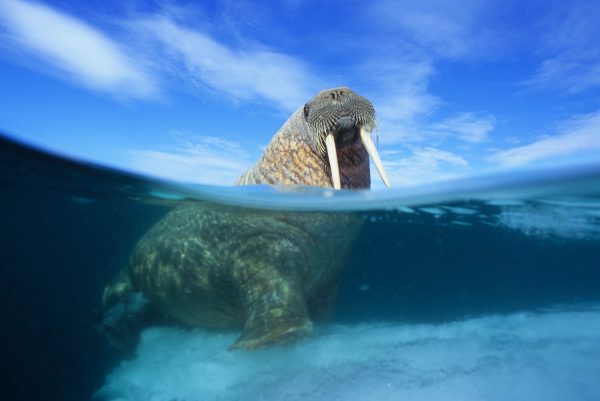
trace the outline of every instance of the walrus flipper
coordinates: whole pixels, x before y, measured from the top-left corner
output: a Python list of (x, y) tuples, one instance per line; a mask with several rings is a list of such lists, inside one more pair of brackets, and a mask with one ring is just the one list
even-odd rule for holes
[(265, 235), (250, 241), (238, 257), (234, 270), (240, 284), (239, 292), (246, 316), (243, 332), (230, 349), (253, 349), (290, 343), (311, 334), (313, 325), (309, 318), (304, 292), (302, 276), (303, 259), (300, 251), (290, 240)]
[(140, 291), (135, 290), (125, 269), (123, 269), (105, 289), (103, 294), (102, 311), (97, 313), (96, 327), (104, 334), (113, 345), (127, 356), (133, 356), (136, 347), (143, 329), (150, 323), (159, 322), (158, 313)]

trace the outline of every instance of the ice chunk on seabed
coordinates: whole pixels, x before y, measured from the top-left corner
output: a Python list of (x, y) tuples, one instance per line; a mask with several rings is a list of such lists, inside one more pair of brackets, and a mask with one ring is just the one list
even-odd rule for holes
[(231, 352), (226, 349), (234, 339), (235, 334), (216, 334), (197, 329), (188, 331), (174, 328), (152, 328), (144, 331), (135, 359), (123, 362), (108, 375), (106, 383), (93, 397), (97, 400), (123, 401), (268, 400), (459, 400), (599, 400), (600, 393), (600, 306), (579, 309), (492, 316), (438, 325), (389, 325), (326, 326), (318, 328), (313, 337), (296, 345), (249, 352)]

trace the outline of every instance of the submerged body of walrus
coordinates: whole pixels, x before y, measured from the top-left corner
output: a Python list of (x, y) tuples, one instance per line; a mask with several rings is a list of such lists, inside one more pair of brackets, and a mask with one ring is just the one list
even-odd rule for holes
[[(362, 224), (356, 216), (346, 213), (285, 213), (263, 212), (202, 203), (195, 203), (176, 208), (149, 230), (134, 248), (127, 269), (105, 289), (103, 327), (116, 343), (128, 347), (135, 344), (137, 335), (144, 325), (167, 320), (190, 327), (235, 328), (243, 330), (233, 348), (251, 349), (290, 342), (312, 333), (312, 320), (330, 317), (332, 313), (336, 291), (345, 258)], [(243, 175), (237, 183), (244, 185), (249, 184), (307, 185), (340, 188), (370, 188), (369, 153), (372, 157), (385, 183), (389, 184), (369, 135), (376, 122), (371, 102), (346, 88), (339, 88), (321, 92), (293, 115), (274, 137), (257, 164)]]

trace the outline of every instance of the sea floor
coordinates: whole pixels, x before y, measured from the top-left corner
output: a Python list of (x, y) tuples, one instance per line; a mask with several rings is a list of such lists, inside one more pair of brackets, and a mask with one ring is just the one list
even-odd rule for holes
[(313, 337), (296, 345), (249, 352), (226, 350), (235, 338), (235, 334), (215, 334), (200, 330), (187, 331), (174, 328), (150, 328), (145, 331), (134, 359), (123, 362), (108, 375), (106, 383), (94, 396), (98, 400), (124, 401), (267, 400), (359, 400), (363, 401), (408, 400), (524, 400), (530, 401), (599, 400), (600, 393), (600, 306), (488, 316), (436, 325), (386, 324), (371, 324), (320, 326)]

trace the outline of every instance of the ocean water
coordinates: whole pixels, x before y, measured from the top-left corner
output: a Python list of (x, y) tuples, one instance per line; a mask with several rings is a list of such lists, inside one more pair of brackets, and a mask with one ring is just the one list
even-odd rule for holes
[[(312, 188), (228, 188), (184, 185), (145, 178), (47, 154), (0, 137), (0, 301), (2, 316), (0, 372), (3, 400), (152, 400), (157, 401), (248, 400), (600, 400), (600, 165), (550, 171), (522, 171), (419, 187), (367, 192), (337, 192)], [(249, 212), (271, 214), (352, 213), (365, 223), (352, 245), (338, 293), (335, 319), (317, 325), (313, 336), (296, 344), (249, 352), (226, 350), (240, 333), (168, 326), (145, 328), (134, 356), (126, 358), (113, 348), (95, 327), (95, 312), (99, 310), (102, 289), (126, 263), (130, 252), (143, 234), (172, 208), (194, 202), (232, 209), (243, 219)]]

